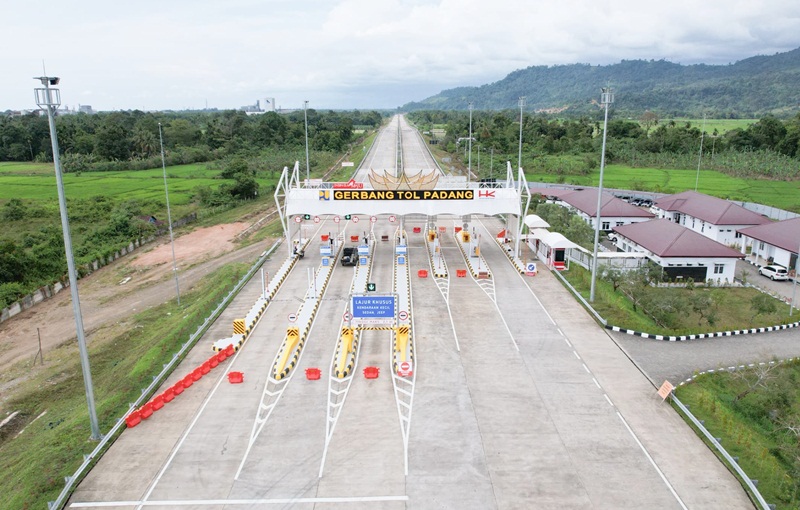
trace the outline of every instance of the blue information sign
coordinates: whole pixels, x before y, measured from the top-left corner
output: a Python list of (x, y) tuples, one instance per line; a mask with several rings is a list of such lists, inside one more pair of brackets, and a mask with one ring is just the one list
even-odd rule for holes
[(395, 316), (395, 296), (377, 295), (372, 295), (368, 296), (353, 296), (351, 309), (353, 321), (357, 323), (383, 323), (393, 321)]

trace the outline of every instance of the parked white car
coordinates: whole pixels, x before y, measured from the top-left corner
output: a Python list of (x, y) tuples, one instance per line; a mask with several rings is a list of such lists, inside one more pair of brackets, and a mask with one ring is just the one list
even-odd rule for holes
[(758, 272), (760, 275), (768, 277), (774, 281), (777, 280), (788, 280), (788, 272), (786, 268), (778, 265), (767, 265), (759, 268)]

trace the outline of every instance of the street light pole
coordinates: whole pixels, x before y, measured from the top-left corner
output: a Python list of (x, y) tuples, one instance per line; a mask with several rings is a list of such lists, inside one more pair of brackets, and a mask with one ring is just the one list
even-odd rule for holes
[(602, 191), (603, 187), (603, 176), (604, 172), (607, 131), (608, 111), (609, 105), (614, 99), (612, 91), (610, 87), (601, 89), (601, 103), (604, 107), (605, 111), (604, 116), (604, 124), (601, 153), (600, 174), (598, 190), (598, 196), (595, 229), (591, 278), (590, 295), (589, 301), (593, 303), (595, 296), (595, 287), (597, 268), (597, 257), (599, 238), (599, 233), (601, 222)]
[(41, 76), (33, 79), (40, 80), (44, 88), (35, 88), (36, 101), (38, 106), (47, 110), (57, 186), (59, 205), (68, 271), (71, 297), (76, 328), (78, 345), (88, 407), (91, 430), (91, 440), (102, 440), (97, 417), (93, 392), (93, 387), (81, 311), (78, 292), (77, 275), (74, 261), (67, 209), (63, 183), (57, 134), (54, 118), (55, 111), (60, 104), (60, 90), (49, 88), (58, 84), (60, 79), (56, 77)]
[(307, 171), (306, 182), (306, 186), (310, 185), (309, 184), (310, 174), (309, 149), (308, 140), (308, 129), (307, 108), (309, 101), (305, 99), (304, 104), (304, 109), (305, 131), (305, 141), (306, 163)]
[(470, 180), (471, 176), (471, 160), (472, 138), (472, 117), (473, 103), (469, 101), (468, 105), (469, 113), (469, 138), (468, 142), (469, 150), (468, 167), (467, 184), (469, 185)]
[(524, 96), (519, 97), (520, 119), (519, 143), (518, 166), (518, 170), (522, 169), (521, 163), (522, 153), (522, 144), (523, 122), (523, 108), (525, 105), (525, 101), (526, 97)]
[(161, 154), (163, 174), (168, 218), (168, 225), (172, 251), (173, 267), (173, 271), (175, 279), (177, 298), (177, 304), (180, 305), (180, 290), (177, 269), (175, 250), (173, 230), (171, 218), (171, 213), (169, 201), (167, 179), (164, 148), (162, 130), (162, 126), (160, 122), (158, 123), (159, 131), (159, 135), (161, 150)]

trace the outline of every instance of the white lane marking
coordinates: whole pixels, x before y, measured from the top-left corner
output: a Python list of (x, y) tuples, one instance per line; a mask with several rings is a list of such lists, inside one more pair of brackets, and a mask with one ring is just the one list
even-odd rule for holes
[(599, 383), (594, 376), (593, 378), (592, 376), (592, 380), (597, 387), (597, 388), (602, 390), (602, 389)]
[(607, 401), (612, 407), (615, 407), (613, 403), (610, 399), (606, 393), (603, 394), (604, 397)]
[(588, 368), (584, 362), (582, 365), (587, 374), (591, 375), (591, 373), (589, 369)]
[(324, 497), (253, 499), (248, 500), (244, 499), (194, 500), (128, 501), (86, 502), (76, 502), (71, 504), (69, 508), (100, 508), (138, 505), (143, 506), (191, 506), (244, 505), (273, 504), (322, 503), (340, 503), (373, 502), (408, 501), (408, 496), (374, 496), (352, 497)]
[(575, 355), (578, 360), (581, 360), (581, 358), (579, 354), (578, 354), (576, 350), (573, 350), (573, 354)]
[(570, 346), (571, 349), (572, 345), (568, 339), (564, 335), (564, 340), (568, 346), (569, 348)]
[(558, 328), (556, 328), (559, 334), (563, 337), (565, 336), (563, 332), (562, 332), (560, 328), (556, 327)]
[(666, 477), (649, 453), (640, 441), (620, 412), (618, 410), (617, 415), (642, 451), (648, 459), (664, 483), (675, 498), (683, 510), (688, 510), (688, 509)]

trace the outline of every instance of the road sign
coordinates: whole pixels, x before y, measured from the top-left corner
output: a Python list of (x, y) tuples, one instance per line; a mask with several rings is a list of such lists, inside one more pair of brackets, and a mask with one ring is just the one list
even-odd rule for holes
[(344, 160), (341, 164), (342, 167), (352, 167), (354, 166), (354, 162), (344, 162)]
[(370, 281), (367, 285), (367, 291), (373, 292), (376, 291), (376, 284), (371, 282)]
[(388, 218), (391, 223), (394, 223), (396, 220), (396, 216), (394, 215), (390, 215), (389, 218)]
[(333, 219), (334, 223), (338, 223), (340, 222), (340, 218), (339, 216), (335, 216)]
[(400, 311), (398, 315), (399, 320), (400, 320), (404, 321), (408, 319), (409, 315), (407, 311)]
[(392, 325), (395, 319), (396, 301), (394, 295), (376, 295), (353, 295), (351, 303), (352, 322), (356, 325), (366, 325), (381, 324)]
[(528, 262), (526, 265), (526, 275), (528, 276), (532, 276), (536, 274), (536, 264), (533, 262)]
[(345, 221), (346, 220), (350, 220), (351, 219), (351, 215), (348, 214), (344, 216)]
[(373, 223), (377, 222), (377, 217), (375, 216), (371, 216), (370, 219), (371, 222)]
[(319, 216), (314, 216), (314, 220), (313, 218), (314, 223), (320, 223), (321, 220)]
[(405, 377), (411, 376), (413, 373), (413, 366), (412, 362), (406, 361), (402, 361), (398, 366), (398, 376)]
[(304, 215), (303, 219), (308, 220), (312, 219), (310, 214), (304, 214)]
[(294, 221), (297, 223), (301, 223), (302, 221), (302, 217), (298, 215), (294, 217)]
[(349, 312), (345, 312), (343, 315), (343, 320), (346, 321), (350, 321), (351, 319), (351, 315)]
[(295, 322), (297, 319), (297, 314), (295, 313), (290, 313), (288, 316), (288, 321), (291, 322)]

